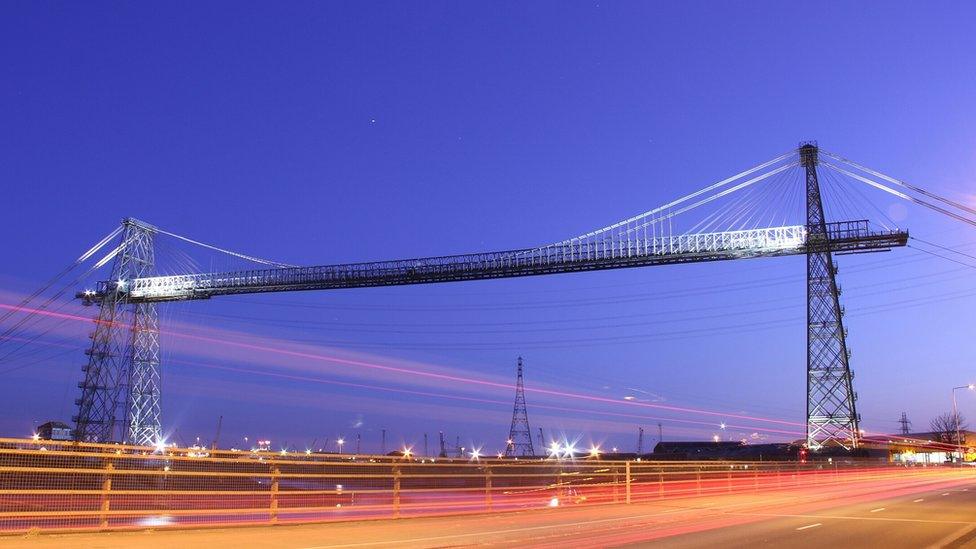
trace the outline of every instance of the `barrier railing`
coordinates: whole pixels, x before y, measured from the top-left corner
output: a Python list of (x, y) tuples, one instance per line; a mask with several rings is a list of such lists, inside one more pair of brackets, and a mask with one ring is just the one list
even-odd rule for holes
[[(104, 530), (313, 522), (504, 511), (551, 507), (654, 501), (660, 499), (860, 482), (924, 474), (938, 468), (908, 468), (861, 462), (823, 463), (718, 461), (696, 462), (618, 461), (598, 458), (476, 460), (307, 453), (237, 451), (169, 448), (160, 453), (151, 448), (101, 444), (0, 439), (0, 533), (35, 531)], [(943, 468), (948, 473), (973, 475), (972, 471)]]

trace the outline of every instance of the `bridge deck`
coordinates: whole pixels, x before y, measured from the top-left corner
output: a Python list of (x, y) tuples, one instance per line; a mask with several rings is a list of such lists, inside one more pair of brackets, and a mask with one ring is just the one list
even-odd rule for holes
[(88, 302), (95, 302), (115, 291), (125, 294), (125, 299), (130, 303), (201, 299), (223, 295), (291, 291), (335, 289), (465, 281), (672, 264), (805, 254), (809, 252), (827, 249), (834, 252), (875, 251), (906, 245), (908, 234), (902, 231), (872, 231), (866, 221), (846, 221), (827, 224), (827, 241), (816, 242), (809, 237), (806, 226), (796, 226), (609, 241), (568, 241), (538, 248), (388, 261), (304, 267), (270, 268), (230, 272), (151, 277), (101, 283), (97, 291), (78, 294)]

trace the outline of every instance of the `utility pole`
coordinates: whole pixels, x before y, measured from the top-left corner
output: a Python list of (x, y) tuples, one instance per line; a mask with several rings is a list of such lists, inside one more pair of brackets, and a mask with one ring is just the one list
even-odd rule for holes
[(361, 434), (357, 432), (356, 439), (356, 454), (359, 455), (361, 451)]
[(643, 453), (643, 444), (644, 432), (643, 427), (639, 427), (638, 430), (637, 454), (640, 457)]
[(424, 432), (424, 457), (429, 457), (428, 442), (428, 434)]
[(523, 373), (523, 362), (522, 357), (518, 357), (517, 364), (517, 379), (515, 400), (511, 425), (504, 455), (508, 457), (522, 456), (523, 457), (535, 455), (530, 428), (527, 417), (527, 411), (524, 392)]
[(386, 455), (387, 451), (386, 450), (386, 428), (382, 429), (381, 448), (381, 453), (382, 455)]
[(907, 418), (907, 413), (903, 411), (899, 420), (901, 427), (901, 434), (906, 436), (910, 434), (911, 421)]
[(443, 431), (439, 431), (439, 435), (440, 451), (438, 457), (443, 458), (447, 458), (446, 445), (445, 439)]
[(663, 442), (663, 430), (662, 423), (658, 421), (659, 438), (659, 442)]

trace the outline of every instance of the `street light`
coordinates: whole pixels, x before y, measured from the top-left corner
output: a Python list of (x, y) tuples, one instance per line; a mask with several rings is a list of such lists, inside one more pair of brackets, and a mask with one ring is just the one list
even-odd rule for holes
[(976, 390), (976, 384), (969, 383), (968, 385), (953, 387), (952, 391), (953, 413), (952, 421), (953, 420), (956, 433), (956, 451), (961, 462), (962, 460), (960, 424), (955, 393), (955, 391), (961, 389)]
[(345, 443), (344, 439), (340, 437), (336, 440), (338, 447), (338, 452), (341, 456), (342, 452), (342, 448), (344, 443)]

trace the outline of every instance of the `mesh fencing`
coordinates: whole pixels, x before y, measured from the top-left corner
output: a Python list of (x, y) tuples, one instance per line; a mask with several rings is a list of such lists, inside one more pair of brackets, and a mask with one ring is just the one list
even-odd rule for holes
[(573, 459), (456, 459), (328, 454), (167, 448), (163, 453), (152, 448), (88, 443), (0, 439), (0, 532), (106, 530), (315, 522), (508, 511), (566, 506), (645, 502), (666, 498), (693, 497), (902, 478), (939, 471), (973, 475), (973, 470), (892, 466), (871, 462), (680, 462), (604, 460), (598, 456)]

